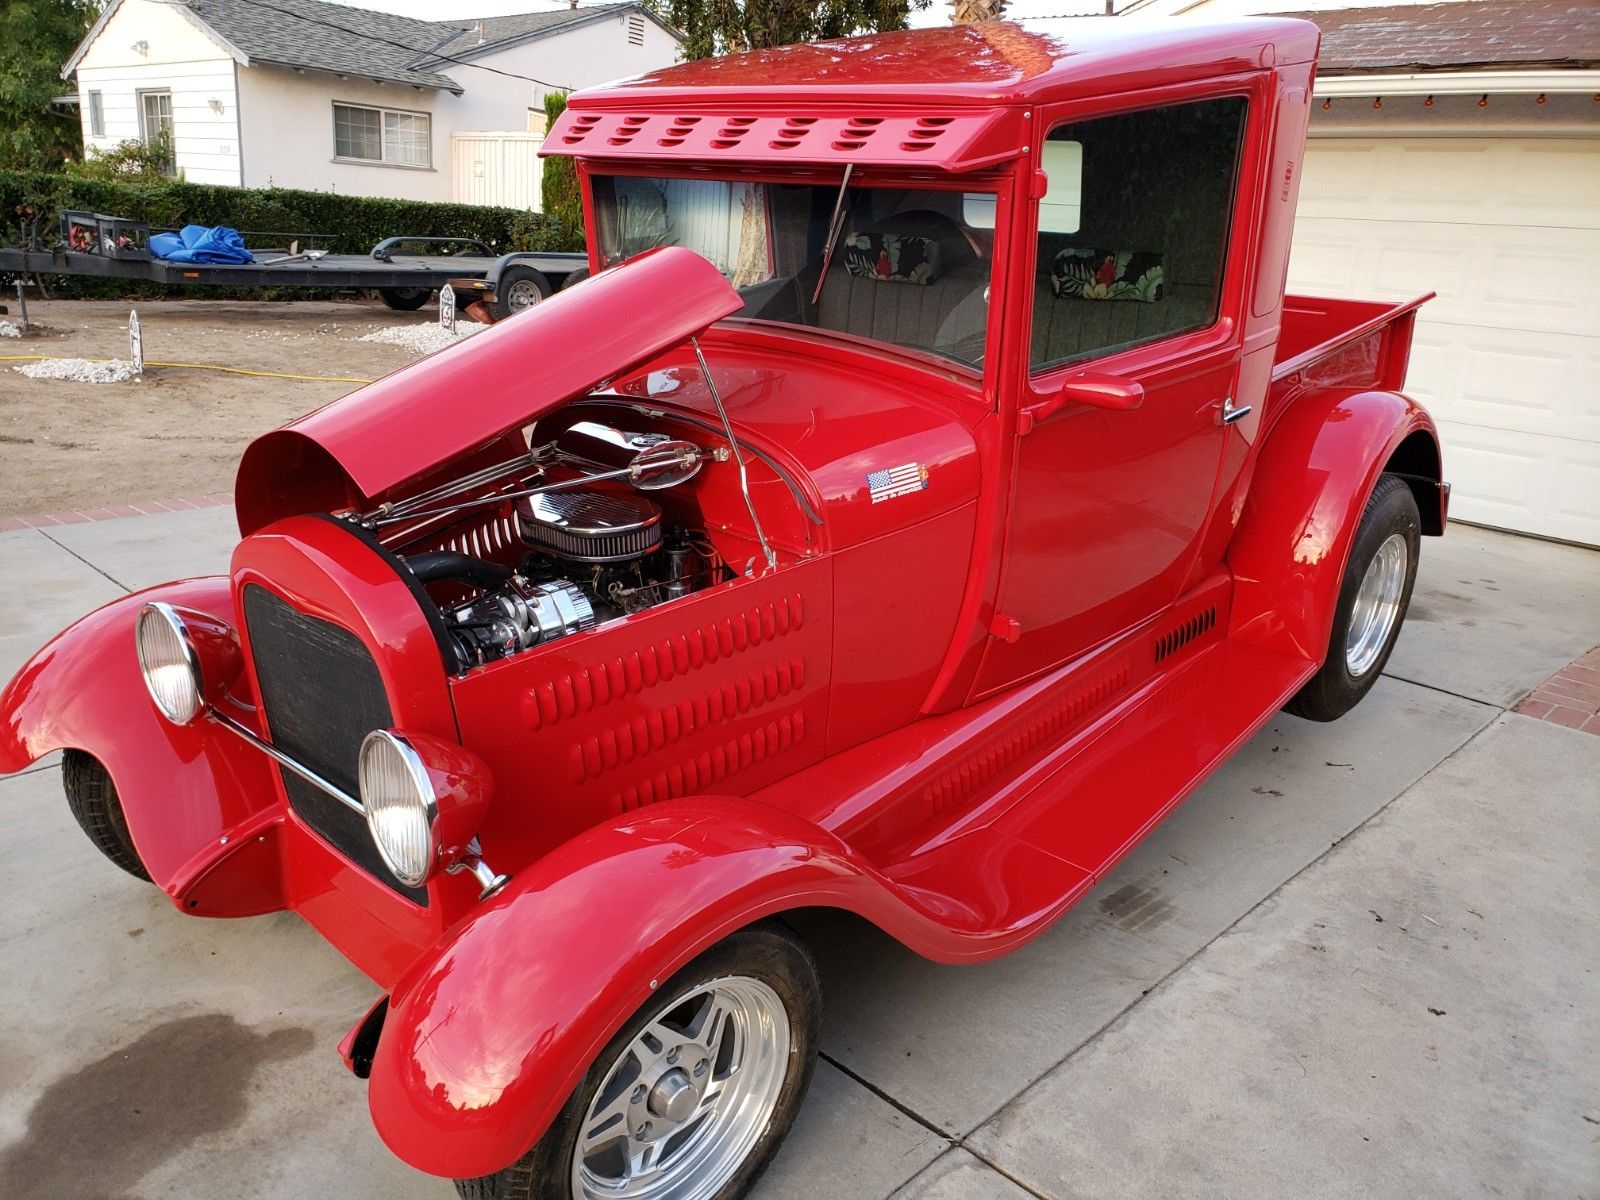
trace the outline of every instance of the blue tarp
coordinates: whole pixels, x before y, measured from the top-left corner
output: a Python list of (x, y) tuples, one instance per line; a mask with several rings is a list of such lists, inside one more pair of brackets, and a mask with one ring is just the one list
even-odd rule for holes
[(166, 233), (153, 234), (148, 241), (148, 249), (153, 256), (170, 261), (213, 264), (241, 264), (255, 261), (237, 230), (227, 227), (206, 227), (191, 225), (183, 228), (178, 234)]

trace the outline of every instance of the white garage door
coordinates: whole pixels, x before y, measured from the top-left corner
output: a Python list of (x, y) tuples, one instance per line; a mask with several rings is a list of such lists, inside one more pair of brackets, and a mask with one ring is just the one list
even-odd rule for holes
[(1328, 138), (1313, 138), (1308, 151), (1290, 275), (1291, 289), (1316, 294), (1398, 300), (1437, 290), (1419, 319), (1407, 390), (1427, 405), (1442, 428), (1447, 476), (1453, 483), (1452, 515), (1468, 521), (1600, 545), (1600, 141), (1493, 138)]

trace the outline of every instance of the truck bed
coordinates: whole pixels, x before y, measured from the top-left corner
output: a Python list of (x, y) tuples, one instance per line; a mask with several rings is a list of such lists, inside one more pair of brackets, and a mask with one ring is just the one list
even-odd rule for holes
[(1403, 387), (1417, 308), (1434, 297), (1434, 292), (1400, 304), (1291, 295), (1285, 297), (1277, 353), (1272, 376), (1274, 384), (1294, 380), (1328, 385), (1338, 383), (1398, 390)]

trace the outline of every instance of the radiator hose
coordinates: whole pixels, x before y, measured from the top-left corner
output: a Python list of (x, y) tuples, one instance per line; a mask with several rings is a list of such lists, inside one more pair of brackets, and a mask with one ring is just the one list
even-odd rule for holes
[(504, 585), (514, 573), (511, 568), (453, 551), (435, 551), (410, 556), (402, 559), (418, 582), (425, 583), (446, 580), (463, 583), (485, 591), (492, 591)]

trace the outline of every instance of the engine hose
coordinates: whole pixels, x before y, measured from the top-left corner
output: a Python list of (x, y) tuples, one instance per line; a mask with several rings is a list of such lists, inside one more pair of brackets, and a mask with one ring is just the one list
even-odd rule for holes
[(453, 551), (434, 551), (408, 556), (403, 559), (408, 568), (419, 582), (426, 583), (444, 580), (465, 583), (483, 590), (493, 590), (505, 584), (514, 573), (511, 568)]

